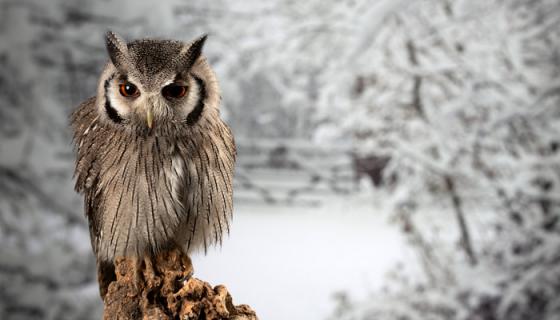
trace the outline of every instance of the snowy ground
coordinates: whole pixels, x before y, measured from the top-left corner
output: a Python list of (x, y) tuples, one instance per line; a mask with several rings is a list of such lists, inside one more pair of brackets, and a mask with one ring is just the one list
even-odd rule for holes
[(324, 319), (333, 312), (333, 292), (346, 291), (352, 298), (362, 298), (370, 292), (381, 287), (385, 274), (401, 259), (406, 259), (410, 255), (396, 226), (389, 224), (386, 214), (378, 212), (370, 202), (353, 198), (332, 199), (320, 208), (309, 208), (240, 204), (236, 206), (232, 232), (222, 248), (212, 249), (206, 257), (202, 254), (194, 255), (195, 276), (215, 284), (226, 284), (233, 296), (236, 304), (247, 303), (256, 310), (260, 318), (269, 320), (300, 319)]

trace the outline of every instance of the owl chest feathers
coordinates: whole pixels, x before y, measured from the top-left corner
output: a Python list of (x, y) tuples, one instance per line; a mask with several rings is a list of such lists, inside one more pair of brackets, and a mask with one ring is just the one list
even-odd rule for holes
[(187, 135), (172, 138), (149, 136), (126, 136), (107, 127), (97, 125), (94, 119), (76, 142), (78, 147), (77, 178), (77, 189), (85, 193), (85, 206), (90, 225), (92, 245), (99, 259), (111, 260), (118, 256), (153, 254), (172, 245), (183, 247), (186, 252), (202, 248), (206, 250), (210, 245), (221, 242), (223, 233), (228, 232), (232, 209), (232, 181), (235, 152), (229, 145), (233, 145), (228, 127), (219, 127), (205, 135), (201, 132), (191, 132)]
[(99, 153), (99, 172), (90, 188), (91, 192), (96, 192), (91, 197), (97, 202), (96, 206), (91, 212), (97, 230), (96, 248), (100, 257), (108, 259), (120, 255), (140, 255), (146, 252), (154, 253), (173, 243), (181, 225), (187, 218), (185, 208), (185, 197), (189, 189), (188, 180), (196, 180), (196, 176), (186, 180), (185, 168), (192, 159), (184, 158), (178, 154), (176, 146), (154, 139), (145, 141), (138, 139), (125, 145), (119, 142), (106, 145), (107, 151)]

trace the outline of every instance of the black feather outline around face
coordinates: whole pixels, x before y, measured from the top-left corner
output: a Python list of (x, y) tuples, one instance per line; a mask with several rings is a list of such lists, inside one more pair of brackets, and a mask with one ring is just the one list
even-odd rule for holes
[(105, 111), (110, 120), (111, 120), (116, 123), (122, 123), (124, 119), (120, 116), (118, 112), (111, 104), (108, 93), (111, 81), (115, 78), (115, 74), (113, 74), (105, 81), (104, 86), (104, 90), (105, 106), (104, 104)]
[(207, 92), (206, 85), (202, 79), (197, 76), (193, 76), (197, 84), (199, 92), (199, 99), (195, 107), (188, 115), (186, 119), (186, 123), (191, 126), (195, 124), (201, 118), (202, 112), (204, 108), (204, 104), (207, 97)]

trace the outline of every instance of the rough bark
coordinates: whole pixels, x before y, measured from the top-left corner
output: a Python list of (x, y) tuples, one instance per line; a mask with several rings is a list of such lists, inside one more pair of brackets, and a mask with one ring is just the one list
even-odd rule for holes
[(208, 283), (192, 277), (193, 269), (190, 258), (178, 250), (172, 250), (160, 254), (152, 259), (140, 262), (135, 258), (120, 258), (115, 261), (115, 268), (116, 280), (110, 283), (104, 299), (104, 320), (115, 319), (124, 320), (133, 319), (152, 320), (190, 319), (213, 320), (217, 319), (254, 320), (258, 319), (255, 313), (248, 305), (235, 306), (230, 295), (225, 287), (221, 285), (212, 288)]

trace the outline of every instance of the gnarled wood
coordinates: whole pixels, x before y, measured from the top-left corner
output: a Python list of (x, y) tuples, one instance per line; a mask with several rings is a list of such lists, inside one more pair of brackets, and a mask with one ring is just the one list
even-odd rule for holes
[(136, 319), (150, 320), (193, 319), (214, 320), (219, 319), (252, 320), (258, 319), (255, 313), (249, 306), (243, 305), (235, 306), (231, 296), (222, 284), (212, 288), (208, 283), (192, 277), (193, 269), (190, 258), (179, 250), (175, 249), (161, 253), (153, 258), (139, 262), (137, 258), (118, 258), (115, 262), (115, 268), (116, 280), (110, 283), (104, 299), (104, 320), (117, 319), (121, 320)]

